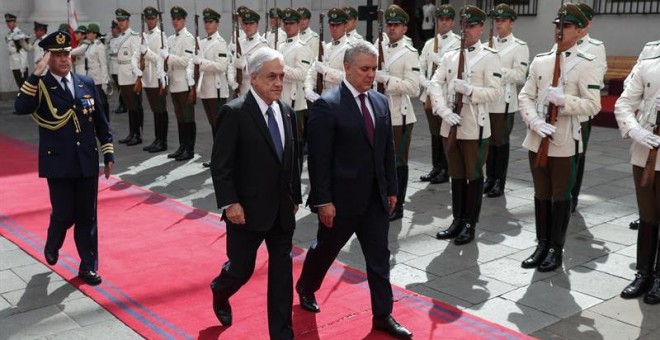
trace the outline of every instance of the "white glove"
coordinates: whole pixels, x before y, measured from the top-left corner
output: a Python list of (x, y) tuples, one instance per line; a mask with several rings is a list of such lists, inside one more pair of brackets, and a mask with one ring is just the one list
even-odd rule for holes
[(431, 84), (431, 82), (430, 80), (423, 77), (421, 77), (420, 80), (420, 85), (424, 88), (430, 88)]
[(455, 91), (468, 96), (472, 94), (473, 88), (469, 83), (467, 80), (459, 79), (454, 79), (453, 82), (453, 86), (455, 90)]
[(458, 125), (460, 125), (461, 118), (460, 116), (449, 109), (444, 109), (443, 111), (439, 112), (439, 115), (443, 120), (445, 122), (451, 126)]
[(140, 45), (140, 50), (141, 54), (145, 54), (147, 52), (148, 48), (149, 47), (145, 44), (141, 44), (143, 45)]
[(169, 57), (169, 52), (167, 47), (163, 47), (160, 51), (160, 55), (164, 61), (165, 60)]
[(313, 91), (306, 91), (305, 94), (305, 98), (311, 102), (313, 102), (320, 98), (320, 95)]
[(660, 96), (655, 99), (656, 109), (658, 111), (660, 111)]
[(551, 135), (556, 131), (556, 127), (554, 125), (547, 123), (539, 117), (534, 117), (529, 124), (529, 128), (536, 133), (541, 137), (544, 138)]
[(193, 63), (197, 65), (199, 65), (206, 59), (201, 56), (196, 54), (193, 57)]
[(550, 102), (551, 102), (557, 106), (562, 107), (565, 105), (565, 97), (563, 89), (563, 87), (549, 87), (548, 90), (546, 99)]
[(641, 127), (637, 127), (632, 129), (628, 132), (628, 136), (629, 136), (635, 141), (645, 147), (649, 149), (657, 148), (660, 144), (660, 137), (645, 129)]
[(238, 69), (243, 69), (245, 68), (247, 64), (245, 60), (245, 58), (243, 58), (239, 55), (235, 58), (234, 59), (234, 67)]
[(323, 74), (327, 73), (326, 72), (327, 67), (324, 62), (315, 61), (314, 64), (314, 68), (316, 72)]
[(143, 74), (142, 70), (138, 69), (140, 68), (137, 68), (137, 67), (133, 69), (133, 73), (138, 77), (141, 77)]
[(375, 81), (379, 83), (387, 83), (389, 80), (391, 76), (390, 76), (389, 72), (381, 70), (377, 70), (376, 73), (375, 77)]
[(429, 55), (429, 59), (435, 64), (437, 65), (440, 64), (441, 58), (442, 60), (442, 55), (439, 53), (430, 53)]
[(232, 90), (236, 90), (239, 86), (239, 85), (236, 81), (232, 79), (233, 80), (228, 80), (228, 84)]
[(103, 92), (107, 94), (108, 86), (108, 85), (106, 82), (105, 84), (101, 84), (101, 88)]

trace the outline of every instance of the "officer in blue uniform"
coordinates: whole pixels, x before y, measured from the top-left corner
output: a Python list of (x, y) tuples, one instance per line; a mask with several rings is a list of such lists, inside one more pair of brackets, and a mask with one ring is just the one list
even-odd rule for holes
[(89, 285), (99, 285), (103, 279), (98, 275), (97, 204), (99, 165), (98, 138), (105, 165), (104, 174), (108, 179), (114, 162), (112, 136), (99, 95), (92, 79), (72, 72), (70, 58), (71, 38), (67, 32), (58, 31), (49, 35), (38, 44), (46, 51), (43, 58), (36, 64), (34, 71), (22, 85), (14, 105), (18, 114), (31, 115), (39, 127), (39, 177), (47, 178), (52, 210), (44, 254), (48, 264), (53, 265), (57, 263), (59, 250), (63, 244), (67, 229), (74, 225), (74, 238), (81, 261), (78, 276)]

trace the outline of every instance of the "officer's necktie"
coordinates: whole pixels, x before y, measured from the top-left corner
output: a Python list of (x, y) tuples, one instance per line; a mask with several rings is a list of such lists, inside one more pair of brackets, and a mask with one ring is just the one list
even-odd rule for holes
[(359, 96), (361, 104), (361, 110), (362, 114), (368, 139), (373, 146), (374, 143), (374, 126), (372, 118), (370, 112), (367, 107), (365, 101), (366, 96), (363, 92)]
[(68, 82), (66, 77), (62, 77), (62, 84), (64, 89), (70, 97), (71, 98), (73, 99), (73, 96), (71, 91), (68, 85)]
[(283, 147), (280, 132), (279, 127), (275, 118), (273, 109), (269, 106), (266, 112), (268, 117), (268, 129), (272, 139), (275, 149), (277, 155), (280, 161), (282, 160)]

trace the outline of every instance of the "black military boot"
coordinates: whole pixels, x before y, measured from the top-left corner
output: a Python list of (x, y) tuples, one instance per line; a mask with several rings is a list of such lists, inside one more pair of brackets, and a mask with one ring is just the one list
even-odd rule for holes
[(629, 229), (633, 230), (637, 230), (639, 229), (640, 219), (637, 219), (629, 223)]
[(120, 140), (117, 141), (120, 143), (125, 144), (132, 140), (134, 137), (134, 132), (135, 134), (134, 127), (134, 119), (133, 115), (129, 112), (128, 119), (129, 130), (129, 134), (124, 138)]
[(119, 114), (126, 113), (127, 111), (126, 105), (124, 103), (123, 97), (121, 96), (121, 92), (119, 95), (119, 102), (118, 106), (114, 111), (114, 113)]
[(492, 189), (495, 182), (495, 175), (496, 155), (497, 153), (495, 145), (489, 145), (487, 161), (486, 162), (486, 177), (484, 185), (484, 190), (483, 194), (488, 194)]
[(620, 295), (623, 299), (629, 299), (638, 297), (646, 293), (654, 280), (652, 275), (653, 263), (657, 249), (658, 237), (658, 224), (649, 223), (645, 221), (640, 220), (637, 241), (637, 249), (636, 268), (637, 272), (633, 281), (627, 286), (623, 290)]
[(504, 194), (506, 178), (508, 168), (509, 156), (509, 144), (504, 144), (504, 145), (496, 147), (496, 154), (494, 170), (495, 181), (491, 189), (487, 194), (487, 197), (491, 198), (498, 197)]
[(151, 150), (155, 148), (156, 146), (160, 144), (159, 137), (160, 121), (161, 117), (159, 113), (154, 112), (153, 115), (154, 121), (154, 125), (155, 139), (150, 145), (143, 147), (144, 152), (145, 151), (152, 152)]
[(430, 183), (435, 184), (445, 183), (449, 181), (448, 166), (442, 142), (442, 138), (439, 136), (432, 137), (432, 139), (436, 139), (437, 151), (435, 151), (436, 156), (438, 161), (436, 166), (439, 170), (435, 177), (431, 178)]
[(167, 158), (176, 158), (180, 156), (182, 154), (185, 147), (185, 142), (186, 140), (184, 136), (185, 136), (184, 127), (184, 123), (179, 123), (178, 121), (178, 131), (179, 147), (175, 152), (168, 154)]
[(467, 187), (467, 179), (457, 179), (451, 178), (452, 196), (452, 210), (453, 220), (450, 226), (445, 230), (441, 231), (436, 234), (436, 239), (450, 239), (456, 237), (464, 227), (465, 207), (465, 198)]
[(127, 146), (131, 146), (143, 143), (142, 142), (141, 135), (140, 110), (135, 111), (129, 110), (129, 122), (130, 128), (132, 132), (132, 138), (128, 141), (126, 143)]
[(388, 220), (393, 221), (403, 218), (403, 208), (407, 189), (408, 181), (408, 166), (399, 166), (395, 169), (397, 170), (398, 190), (397, 200), (394, 211), (390, 215)]
[(168, 112), (162, 112), (157, 114), (160, 118), (159, 119), (159, 124), (156, 131), (157, 143), (149, 152), (153, 153), (157, 152), (166, 151), (168, 147), (167, 145), (168, 123), (169, 125)]
[(548, 252), (542, 263), (538, 267), (538, 272), (545, 272), (552, 271), (562, 266), (563, 250), (568, 226), (570, 219), (571, 200), (554, 200), (552, 203), (552, 223), (550, 226), (550, 237), (549, 241), (550, 245)]
[[(652, 285), (650, 289), (646, 294), (644, 298), (644, 303), (654, 305), (660, 303), (660, 253), (659, 251), (655, 260), (655, 270), (654, 277)], [(656, 223), (655, 229), (656, 237), (658, 232), (658, 226)], [(655, 250), (657, 253), (658, 246), (657, 242)]]
[(520, 264), (522, 268), (536, 268), (544, 260), (547, 255), (549, 246), (549, 226), (551, 225), (552, 217), (552, 201), (548, 199), (543, 200), (536, 198), (534, 200), (535, 212), (536, 234), (538, 243), (534, 252)]
[(184, 124), (185, 136), (186, 141), (185, 142), (185, 147), (183, 151), (179, 156), (174, 159), (178, 161), (183, 161), (191, 159), (194, 157), (194, 151), (196, 136), (196, 122), (188, 122)]
[(479, 218), (483, 196), (484, 178), (477, 178), (479, 179), (472, 180), (468, 182), (467, 187), (465, 201), (465, 212), (464, 227), (454, 240), (454, 245), (461, 245), (470, 243), (474, 239), (476, 224), (479, 220)]
[(578, 202), (578, 196), (579, 196), (583, 178), (585, 165), (585, 153), (581, 153), (578, 157), (578, 162), (576, 175), (576, 179), (573, 187), (571, 191), (571, 212), (575, 212)]
[(420, 181), (425, 182), (430, 182), (433, 178), (437, 176), (440, 171), (438, 167), (438, 160), (439, 154), (437, 137), (432, 135), (431, 139), (432, 147), (432, 163), (433, 169), (426, 175), (420, 176)]

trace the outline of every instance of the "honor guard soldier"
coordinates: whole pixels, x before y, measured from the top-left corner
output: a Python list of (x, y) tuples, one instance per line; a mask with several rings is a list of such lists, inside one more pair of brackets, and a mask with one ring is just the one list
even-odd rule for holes
[[(203, 38), (198, 37), (200, 51), (193, 58), (194, 64), (199, 65), (200, 74), (197, 86), (197, 95), (201, 100), (215, 140), (217, 115), (220, 109), (227, 101), (229, 94), (227, 76), (227, 72), (230, 60), (230, 53), (226, 42), (220, 35), (218, 30), (221, 14), (210, 8), (203, 9), (204, 28), (207, 34), (207, 38)], [(210, 166), (209, 161), (202, 164), (206, 167)]]
[(134, 59), (139, 55), (141, 39), (139, 33), (132, 30), (129, 23), (130, 13), (120, 8), (115, 11), (116, 19), (120, 32), (118, 37), (118, 41), (116, 46), (117, 50), (111, 52), (117, 54), (117, 61), (118, 67), (117, 71), (120, 94), (123, 98), (128, 109), (129, 119), (129, 134), (123, 139), (117, 142), (124, 143), (129, 146), (140, 144), (142, 143), (143, 112), (141, 109), (141, 98), (134, 88), (137, 77), (141, 73)]
[(4, 16), (9, 31), (5, 37), (9, 53), (9, 65), (17, 85), (19, 89), (27, 77), (28, 66), (27, 57), (27, 52), (25, 47), (29, 45), (26, 41), (30, 38), (20, 30), (17, 25), (17, 17), (7, 12)]
[[(111, 32), (112, 38), (110, 39), (108, 44), (109, 48), (109, 68), (111, 79), (113, 80), (113, 84), (118, 90), (119, 86), (118, 79), (118, 74), (119, 66), (117, 56), (117, 51), (120, 49), (118, 44), (120, 41), (119, 37), (120, 33), (119, 27), (116, 21), (112, 19), (111, 26)], [(118, 107), (113, 111), (117, 114), (126, 113), (126, 106), (120, 91), (118, 94), (119, 102)]]
[[(600, 111), (600, 84), (602, 77), (600, 66), (594, 56), (580, 52), (577, 42), (589, 21), (574, 3), (565, 3), (560, 9), (557, 17), (554, 21), (556, 46), (553, 51), (537, 55), (530, 65), (527, 80), (519, 95), (519, 110), (528, 130), (522, 146), (529, 151), (529, 159), (534, 186), (534, 198), (536, 233), (538, 244), (533, 254), (522, 262), (522, 268), (536, 268), (542, 272), (554, 270), (562, 266), (562, 253), (571, 212), (571, 201), (570, 192), (575, 179), (578, 155), (582, 150), (579, 115), (590, 116)], [(547, 116), (550, 104), (556, 106), (557, 114), (555, 123), (547, 123), (551, 119)], [(560, 68), (555, 70), (556, 58), (560, 58)], [(552, 86), (554, 76), (558, 78), (557, 86)], [(548, 142), (546, 150), (540, 149), (541, 144)], [(545, 164), (536, 157), (547, 157)]]
[(389, 110), (391, 114), (398, 185), (398, 192), (396, 205), (389, 217), (390, 221), (401, 219), (403, 215), (403, 210), (408, 180), (408, 157), (412, 131), (416, 119), (411, 99), (419, 94), (419, 80), (420, 72), (418, 50), (404, 42), (404, 36), (408, 28), (409, 15), (398, 5), (390, 5), (384, 13), (387, 26), (387, 33), (390, 43), (383, 48), (383, 60), (382, 70), (377, 70), (375, 78), (376, 82), (384, 84), (385, 94), (389, 99)]
[[(152, 112), (153, 113), (155, 138), (154, 142), (147, 146), (143, 147), (143, 150), (152, 153), (167, 151), (167, 141), (169, 121), (166, 102), (166, 97), (167, 79), (165, 75), (164, 62), (160, 55), (160, 50), (167, 47), (167, 35), (159, 29), (159, 22), (161, 14), (157, 9), (149, 5), (143, 9), (144, 20), (146, 24), (146, 30), (141, 41), (140, 52), (139, 58), (144, 60), (143, 68), (140, 69), (141, 75), (141, 82)], [(141, 67), (143, 64), (134, 58), (137, 63), (135, 66)]]
[(47, 29), (48, 25), (34, 21), (34, 26), (35, 40), (30, 44), (25, 46), (25, 50), (33, 52), (33, 58), (34, 64), (38, 63), (44, 55), (44, 51), (39, 45), (39, 44), (47, 34)]
[(300, 15), (299, 29), (300, 28), (299, 38), (305, 45), (310, 52), (311, 59), (315, 60), (318, 55), (320, 39), (319, 34), (310, 28), (311, 12), (307, 7), (301, 7), (297, 9)]
[(75, 73), (82, 74), (86, 74), (88, 69), (87, 61), (85, 55), (86, 52), (90, 45), (90, 42), (86, 39), (87, 29), (86, 25), (79, 25), (74, 31), (74, 37), (78, 44), (75, 48), (72, 49), (70, 54), (72, 58), (73, 64), (73, 69)]
[(451, 31), (454, 25), (455, 11), (451, 4), (444, 4), (437, 7), (435, 12), (436, 20), (436, 27), (437, 35), (426, 42), (420, 55), (420, 84), (423, 90), (420, 99), (424, 104), (424, 109), (427, 120), (431, 136), (432, 168), (428, 174), (420, 177), (421, 182), (429, 182), (432, 184), (444, 183), (449, 181), (449, 176), (447, 170), (447, 162), (440, 132), (442, 121), (441, 117), (433, 113), (431, 99), (428, 92), (433, 74), (444, 55), (449, 51), (460, 47), (460, 36)]
[(96, 23), (92, 23), (87, 26), (86, 38), (89, 42), (89, 46), (85, 54), (85, 58), (87, 66), (87, 70), (86, 75), (94, 81), (96, 87), (97, 93), (99, 96), (108, 122), (110, 121), (109, 112), (109, 106), (107, 96), (109, 78), (105, 44), (104, 45), (99, 38), (103, 36), (100, 32), (100, 27)]
[(657, 41), (653, 41), (646, 43), (638, 58), (638, 62), (644, 59), (654, 57), (660, 55), (660, 40), (655, 40)]
[(490, 105), (491, 136), (489, 142), (489, 148), (486, 166), (486, 179), (483, 192), (489, 197), (498, 197), (504, 194), (505, 184), (509, 161), (510, 145), (509, 141), (514, 122), (514, 115), (518, 108), (518, 98), (517, 87), (525, 83), (529, 61), (529, 48), (525, 42), (515, 37), (512, 33), (517, 14), (511, 7), (505, 4), (500, 4), (495, 7), (493, 14), (497, 36), (493, 36), (492, 46), (497, 50), (500, 58), (503, 90), (503, 96)]
[(356, 30), (358, 16), (358, 12), (356, 8), (348, 6), (343, 8), (343, 9), (347, 16), (346, 29), (346, 35), (349, 43), (356, 42), (354, 41), (365, 40)]
[(313, 63), (308, 72), (305, 82), (305, 98), (313, 103), (321, 94), (315, 92), (316, 83), (318, 74), (323, 75), (323, 87), (322, 92), (325, 92), (339, 85), (344, 77), (343, 55), (349, 44), (346, 34), (346, 24), (348, 17), (345, 11), (336, 7), (327, 12), (328, 25), (332, 41), (323, 44), (323, 62), (319, 62), (318, 59)]
[[(248, 76), (247, 64), (251, 55), (255, 53), (258, 49), (269, 46), (267, 40), (262, 37), (258, 31), (259, 27), (260, 15), (251, 9), (246, 8), (239, 12), (239, 16), (243, 23), (243, 29), (245, 33), (245, 37), (239, 39), (241, 54), (237, 54), (235, 46), (230, 47), (233, 54), (233, 61), (228, 70), (228, 79), (231, 90), (239, 89), (239, 95), (244, 95), (248, 90), (250, 86), (250, 78)], [(236, 80), (237, 69), (242, 70), (242, 80), (239, 85)]]
[(20, 90), (15, 102), (16, 113), (25, 115), (30, 114), (39, 127), (39, 177), (46, 178), (52, 207), (44, 252), (46, 263), (55, 266), (68, 229), (74, 225), (75, 244), (81, 261), (78, 270), (78, 277), (89, 285), (98, 285), (103, 281), (98, 273), (98, 232), (97, 205), (99, 162), (98, 140), (103, 157), (105, 179), (109, 177), (114, 161), (112, 135), (105, 116), (99, 95), (91, 78), (71, 72), (70, 54), (71, 38), (67, 32), (57, 31), (49, 35), (41, 41), (41, 46), (46, 52)]
[[(465, 50), (456, 49), (448, 52), (443, 56), (433, 77), (430, 92), (434, 112), (442, 117), (441, 133), (446, 150), (452, 190), (452, 212), (454, 219), (448, 229), (438, 232), (436, 236), (439, 240), (453, 238), (456, 245), (468, 244), (475, 238), (475, 228), (480, 214), (484, 180), (482, 168), (487, 156), (488, 139), (491, 134), (489, 114), (489, 103), (495, 102), (502, 94), (500, 63), (496, 51), (481, 43), (480, 38), (484, 30), (484, 22), (486, 15), (482, 10), (469, 4), (461, 9), (464, 30)], [(456, 129), (456, 139), (453, 146), (447, 144), (452, 129)], [(460, 53), (464, 53), (465, 70), (458, 70)], [(462, 97), (462, 109), (456, 112), (455, 97)], [(457, 78), (458, 72), (462, 72), (462, 78)]]
[(269, 13), (269, 17), (268, 28), (266, 32), (266, 38), (268, 42), (268, 46), (273, 49), (277, 50), (279, 45), (286, 39), (286, 34), (282, 28), (280, 24), (282, 20), (282, 11), (278, 8), (271, 8), (268, 13)]
[(660, 117), (660, 52), (655, 55), (641, 60), (635, 65), (624, 91), (616, 102), (615, 109), (615, 114), (622, 137), (634, 140), (630, 149), (633, 176), (640, 219), (638, 228), (636, 266), (637, 272), (634, 279), (620, 294), (623, 299), (630, 299), (645, 295), (643, 301), (648, 304), (660, 304), (660, 254), (658, 250), (660, 214), (658, 191), (660, 187), (660, 161), (656, 156), (652, 156), (651, 152), (657, 153), (657, 149), (660, 145), (660, 136), (658, 136), (658, 125)]
[[(304, 84), (312, 59), (312, 57), (307, 46), (300, 38), (299, 31), (299, 24), (301, 16), (299, 12), (292, 8), (288, 8), (282, 11), (282, 18), (286, 39), (280, 42), (277, 50), (283, 55), (285, 64), (284, 71), (285, 72), (282, 89), (281, 100), (289, 105), (293, 108), (296, 115), (296, 123), (298, 130), (298, 136), (299, 150), (303, 150), (304, 142), (302, 138), (304, 134), (304, 123), (307, 113), (307, 103), (305, 99), (304, 88)], [(299, 153), (300, 165), (302, 169), (302, 152)]]
[(169, 87), (177, 121), (179, 144), (178, 149), (173, 153), (168, 154), (168, 158), (173, 158), (178, 161), (193, 159), (196, 136), (195, 107), (188, 100), (190, 91), (195, 84), (193, 77), (193, 65), (192, 58), (195, 47), (195, 38), (185, 27), (187, 13), (182, 7), (173, 6), (170, 11), (175, 34), (168, 37), (168, 47), (161, 49), (160, 53), (168, 70)]

